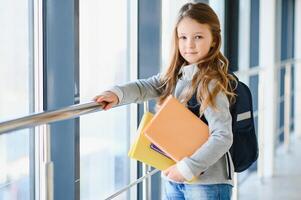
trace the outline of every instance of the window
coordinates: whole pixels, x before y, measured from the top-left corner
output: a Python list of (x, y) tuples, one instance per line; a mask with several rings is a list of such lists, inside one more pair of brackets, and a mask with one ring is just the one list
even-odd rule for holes
[[(1, 28), (0, 35), (0, 100), (0, 121), (4, 121), (10, 119), (26, 115), (33, 111), (33, 82), (32, 78), (33, 74), (33, 36), (32, 1), (29, 0), (16, 3), (13, 1), (1, 1), (0, 6), (0, 24)], [(30, 152), (32, 147), (30, 138), (32, 129), (24, 129), (0, 136), (0, 199), (28, 199), (33, 198), (32, 190), (33, 177), (31, 174), (33, 156)]]
[[(86, 1), (82, 0), (80, 4), (80, 99), (81, 103), (90, 101), (94, 96), (116, 84), (124, 83), (129, 80), (130, 75), (129, 60), (129, 31), (130, 26), (128, 22), (129, 8), (127, 1), (118, 0), (112, 1)], [(130, 175), (129, 159), (127, 156), (130, 138), (129, 132), (130, 126), (130, 110), (128, 106), (122, 106), (108, 111), (104, 111), (80, 117), (80, 155), (81, 199), (103, 199), (129, 183)], [(129, 194), (125, 192), (119, 196), (119, 199), (128, 199)]]
[(163, 71), (168, 68), (171, 50), (172, 42), (172, 36), (174, 27), (177, 19), (177, 15), (181, 7), (185, 4), (192, 1), (186, 0), (171, 1), (169, 0), (163, 0), (162, 3), (162, 49), (162, 65)]

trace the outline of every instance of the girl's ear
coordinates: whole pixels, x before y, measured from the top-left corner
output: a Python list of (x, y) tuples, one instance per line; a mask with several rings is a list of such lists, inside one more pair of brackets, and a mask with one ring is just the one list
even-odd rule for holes
[(212, 42), (211, 47), (213, 47), (217, 44), (215, 42)]

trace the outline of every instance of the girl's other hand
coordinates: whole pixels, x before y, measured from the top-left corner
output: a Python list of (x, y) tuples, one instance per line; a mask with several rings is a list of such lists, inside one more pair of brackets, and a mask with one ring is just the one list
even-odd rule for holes
[(163, 171), (164, 175), (170, 179), (171, 179), (177, 182), (182, 182), (186, 181), (184, 177), (181, 174), (177, 168), (177, 167), (178, 166), (174, 165), (172, 166), (171, 166), (167, 169)]
[(102, 108), (102, 109), (107, 110), (118, 104), (119, 100), (117, 95), (114, 93), (110, 91), (104, 91), (106, 92), (102, 92), (99, 96), (98, 94), (97, 96), (93, 98), (93, 102), (94, 101), (100, 104)]

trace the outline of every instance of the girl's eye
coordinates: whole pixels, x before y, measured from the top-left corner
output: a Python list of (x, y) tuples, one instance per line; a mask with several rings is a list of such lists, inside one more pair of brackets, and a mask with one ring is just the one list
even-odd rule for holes
[(185, 41), (186, 37), (187, 36), (180, 36), (179, 39), (184, 39)]
[(200, 36), (195, 36), (195, 39), (202, 39), (204, 37)]

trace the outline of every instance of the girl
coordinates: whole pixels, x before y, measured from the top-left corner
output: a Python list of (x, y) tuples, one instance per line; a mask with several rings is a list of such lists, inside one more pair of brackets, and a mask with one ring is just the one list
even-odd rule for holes
[[(234, 101), (235, 95), (229, 81), (235, 81), (234, 77), (228, 74), (228, 60), (220, 53), (221, 41), (220, 26), (218, 18), (214, 11), (207, 4), (201, 3), (187, 3), (180, 10), (174, 32), (173, 39), (174, 47), (171, 62), (166, 72), (143, 80), (139, 80), (121, 86), (117, 86), (95, 97), (94, 100), (103, 105), (103, 109), (107, 110), (117, 104), (126, 104), (136, 102), (141, 102), (156, 98), (158, 107), (163, 102), (168, 95), (172, 94), (193, 111), (194, 108), (198, 108), (197, 113), (200, 117), (204, 116), (208, 123), (210, 134), (208, 141), (190, 156), (183, 159), (173, 166), (163, 171), (163, 199), (188, 199), (192, 200), (199, 199), (215, 199), (230, 200), (231, 198), (233, 181), (228, 178), (229, 173), (233, 178), (233, 165), (231, 159), (227, 162), (225, 154), (230, 148), (232, 144), (232, 120), (228, 105)], [(231, 172), (228, 172), (228, 164), (232, 165)], [(190, 104), (192, 98), (196, 99), (194, 105)], [(188, 181), (194, 179), (193, 183)]]

